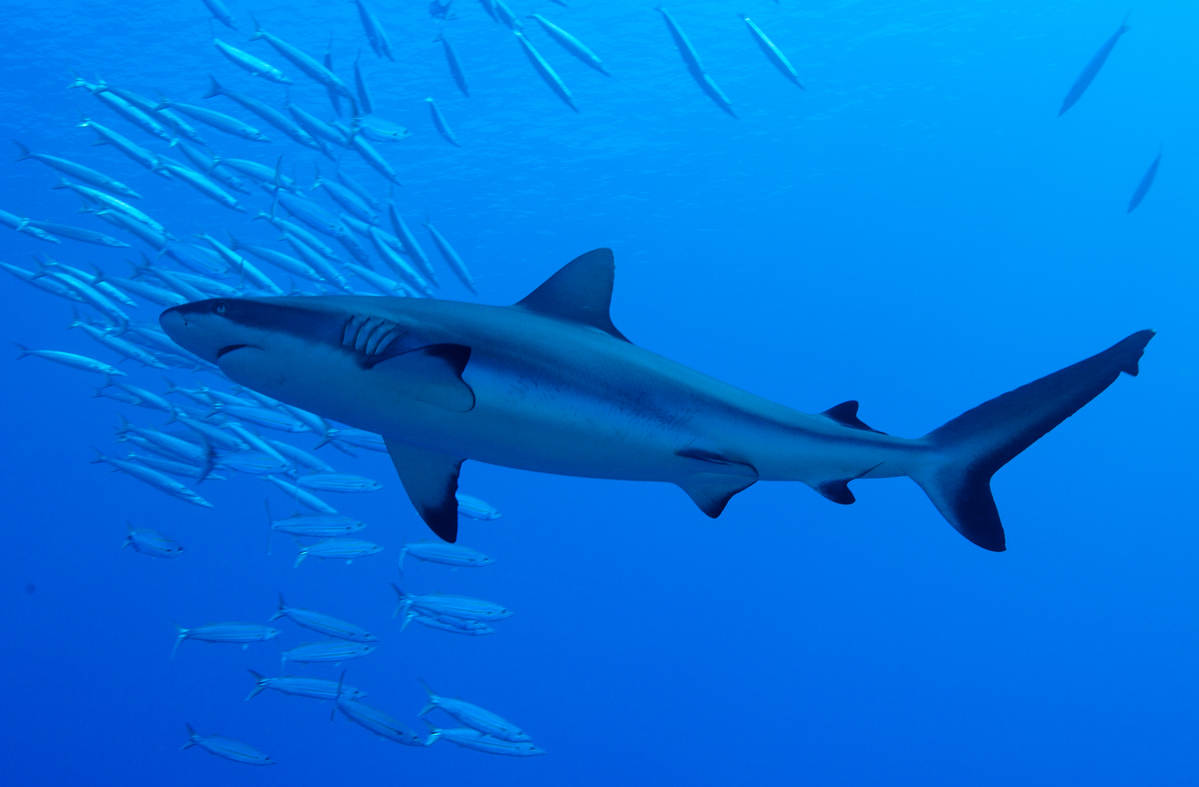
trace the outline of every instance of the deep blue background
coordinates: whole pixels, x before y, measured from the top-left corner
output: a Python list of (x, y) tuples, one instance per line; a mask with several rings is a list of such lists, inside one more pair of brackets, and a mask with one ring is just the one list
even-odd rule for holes
[[(493, 637), (470, 639), (390, 622), (396, 553), (404, 539), (426, 534), (381, 453), (351, 461), (325, 447), (325, 459), (384, 482), (383, 492), (334, 500), (387, 550), (350, 566), (310, 560), (294, 570), (286, 538), (265, 555), (264, 482), (246, 477), (203, 485), (216, 510), (191, 507), (86, 461), (109, 443), (118, 410), (152, 423), (156, 414), (89, 397), (90, 376), (32, 358), (3, 366), (4, 549), (0, 549), (0, 664), (5, 680), (0, 781), (13, 784), (331, 784), (345, 781), (501, 785), (638, 783), (987, 784), (1191, 784), (1196, 766), (1196, 519), (1193, 502), (1196, 324), (1196, 5), (1147, 1), (1089, 93), (1062, 119), (1055, 112), (1071, 81), (1128, 10), (1122, 2), (913, 2), (676, 0), (669, 5), (742, 118), (728, 118), (691, 81), (652, 2), (570, 0), (571, 7), (511, 0), (517, 13), (541, 12), (591, 45), (614, 76), (588, 70), (533, 27), (528, 34), (573, 89), (582, 114), (571, 113), (540, 80), (508, 31), (462, 0), (448, 30), (469, 75), (471, 98), (453, 88), (423, 2), (375, 5), (397, 51), (394, 65), (363, 54), (380, 113), (410, 127), (413, 139), (378, 147), (406, 181), (396, 196), (411, 224), (428, 212), (475, 271), (483, 303), (513, 303), (576, 254), (606, 244), (618, 255), (613, 321), (635, 343), (807, 412), (860, 398), (865, 422), (892, 433), (917, 437), (983, 400), (1096, 352), (1141, 327), (1159, 329), (1135, 380), (1126, 377), (1002, 471), (993, 482), (1011, 551), (992, 555), (959, 538), (909, 480), (855, 484), (858, 505), (838, 508), (798, 484), (756, 484), (711, 522), (676, 487), (552, 477), (466, 463), (461, 486), (503, 510), (500, 521), (464, 525), (464, 541), (498, 560), (477, 571), (413, 565), (411, 589), (481, 596), (516, 610)], [(230, 86), (282, 104), (283, 89), (239, 72), (213, 49), (202, 3), (9, 3), (1, 32), (3, 136), (100, 168), (144, 193), (143, 207), (180, 234), (229, 228), (244, 240), (273, 241), (274, 232), (144, 171), (75, 125), (80, 108), (146, 146), (166, 150), (81, 91), (65, 91), (71, 68), (141, 92), (199, 102), (209, 70)], [(292, 603), (360, 622), (382, 637), (380, 651), (350, 666), (347, 680), (371, 693), (367, 701), (418, 727), (419, 677), (516, 721), (551, 753), (531, 761), (487, 756), (440, 743), (425, 751), (383, 742), (313, 701), (268, 692), (247, 703), (251, 669), (278, 675), (276, 643), (240, 648), (185, 642), (171, 661), (172, 624), (267, 619), (281, 589)], [(246, 43), (252, 10), (267, 28), (320, 57), (330, 33), (343, 77), (365, 38), (349, 3), (231, 3), (243, 29), (216, 34), (276, 64), (295, 79), (294, 101), (324, 116), (325, 94), (263, 43)], [(117, 359), (67, 326), (69, 304), (8, 278), (0, 288), (0, 336), (31, 346)], [(104, 230), (38, 162), (0, 164), (1, 210)], [(27, 267), (32, 250), (124, 274), (123, 252), (67, 242), (54, 248), (0, 229), (0, 259)], [(179, 748), (185, 723), (259, 746), (280, 764), (257, 770)], [(176, 536), (189, 552), (162, 562), (120, 550), (126, 520)], [(283, 151), (306, 182), (314, 156), (290, 143), (257, 147), (200, 127), (219, 152), (268, 160)], [(746, 11), (793, 59), (809, 89), (789, 85), (764, 58), (735, 14)], [(1125, 216), (1127, 200), (1161, 144), (1166, 150), (1157, 184), (1136, 213)], [(421, 98), (435, 96), (465, 147), (456, 150), (436, 136)], [(386, 184), (355, 159), (346, 167), (383, 196)], [(284, 621), (286, 647), (316, 638)], [(469, 297), (443, 267), (444, 298)], [(134, 382), (156, 388), (156, 374), (130, 368)]]

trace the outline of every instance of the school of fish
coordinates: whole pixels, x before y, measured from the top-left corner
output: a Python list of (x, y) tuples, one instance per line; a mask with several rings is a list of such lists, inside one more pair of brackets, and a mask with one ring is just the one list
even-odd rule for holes
[[(201, 96), (167, 96), (74, 75), (69, 87), (89, 94), (95, 103), (77, 119), (96, 145), (109, 146), (143, 170), (197, 192), (230, 211), (279, 233), (272, 245), (245, 242), (229, 231), (180, 235), (134, 203), (143, 197), (118, 179), (28, 140), (15, 141), (19, 161), (32, 160), (52, 170), (52, 188), (72, 193), (105, 231), (54, 223), (0, 209), (0, 225), (56, 247), (67, 241), (130, 250), (129, 271), (103, 270), (91, 262), (68, 264), (44, 254), (34, 255), (32, 267), (0, 262), (17, 280), (70, 303), (70, 327), (89, 337), (114, 363), (62, 350), (19, 348), (19, 358), (34, 357), (95, 375), (94, 394), (131, 408), (117, 418), (115, 450), (95, 452), (95, 461), (185, 503), (212, 508), (197, 488), (239, 476), (261, 478), (304, 511), (277, 518), (267, 504), (268, 544), (285, 535), (296, 545), (295, 566), (311, 559), (353, 561), (379, 553), (384, 547), (359, 537), (366, 524), (341, 512), (320, 495), (380, 490), (375, 480), (341, 472), (313, 451), (326, 446), (353, 457), (359, 450), (387, 452), (383, 439), (234, 384), (213, 364), (178, 346), (154, 321), (159, 310), (212, 298), (337, 294), (432, 298), (440, 285), (439, 272), (392, 195), (402, 179), (379, 148), (413, 136), (378, 112), (358, 53), (349, 79), (335, 73), (331, 52), (319, 57), (299, 49), (250, 15), (235, 16), (222, 0), (201, 0), (214, 26), (208, 90)], [(263, 623), (237, 621), (177, 628), (172, 654), (186, 641), (248, 645), (276, 639), (283, 632), (270, 624), (284, 619), (323, 638), (283, 650), (278, 678), (253, 673), (249, 699), (268, 689), (325, 702), (372, 733), (405, 746), (426, 747), (442, 739), (473, 751), (514, 756), (545, 754), (520, 727), (475, 704), (438, 695), (427, 685), (428, 702), (418, 716), (439, 710), (458, 725), (419, 734), (401, 721), (361, 701), (368, 693), (338, 680), (288, 674), (288, 663), (341, 665), (383, 648), (380, 638), (349, 621), (287, 603), (281, 594), (274, 613)], [(601, 75), (613, 75), (594, 49), (541, 13), (531, 13), (528, 27), (504, 0), (480, 0), (484, 13), (508, 30), (545, 86), (575, 113), (582, 109), (529, 28)], [(401, 575), (393, 587), (401, 631), (414, 621), (435, 630), (472, 637), (494, 634), (496, 624), (513, 614), (500, 604), (474, 598), (409, 592)], [(736, 119), (733, 102), (718, 85), (682, 25), (667, 8), (655, 10), (696, 85), (719, 109)], [(493, 559), (462, 544), (422, 541), (399, 546), (400, 572), (406, 558), (453, 567), (487, 567)], [(188, 724), (186, 744), (238, 763), (268, 766), (276, 761), (247, 743), (197, 732)], [(125, 546), (156, 560), (183, 558), (186, 549), (168, 535), (127, 522)], [(749, 16), (739, 15), (751, 40), (775, 70), (802, 91), (806, 85), (782, 48)], [(365, 46), (379, 59), (395, 62), (387, 29), (370, 3), (353, 0)], [(1082, 97), (1129, 28), (1125, 21), (1085, 67), (1061, 104), (1062, 115)], [(445, 267), (474, 294), (477, 282), (449, 239), (425, 216), (421, 222)], [(225, 84), (229, 67), (287, 90), (281, 106)], [(436, 38), (450, 75), (463, 96), (472, 95), (467, 73), (444, 29)], [(426, 101), (431, 127), (449, 146), (467, 146), (434, 96)], [(329, 161), (306, 187), (290, 165), (297, 145)], [(500, 512), (482, 500), (458, 492), (458, 515), (471, 520), (495, 520)], [(220, 155), (224, 136), (260, 144), (264, 154), (253, 160)], [(323, 88), (328, 104), (303, 106), (292, 101), (291, 88), (306, 79)], [(370, 189), (340, 166), (349, 155), (377, 173), (385, 189)], [(153, 389), (128, 382), (123, 360), (154, 370), (162, 382)], [(1127, 204), (1130, 213), (1143, 202), (1160, 168), (1160, 150)], [(457, 17), (451, 0), (432, 0), (428, 15), (440, 23)], [(186, 387), (166, 375), (207, 373), (209, 384)], [(296, 438), (316, 438), (308, 449), (293, 444)]]

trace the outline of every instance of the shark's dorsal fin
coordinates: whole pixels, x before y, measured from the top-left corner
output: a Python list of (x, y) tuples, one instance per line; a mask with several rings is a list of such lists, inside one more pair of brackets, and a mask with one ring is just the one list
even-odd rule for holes
[(881, 434), (886, 434), (870, 427), (860, 420), (857, 416), (859, 404), (855, 399), (837, 405), (821, 413), (825, 417), (843, 426), (851, 428), (874, 432)]
[(610, 317), (610, 307), (614, 278), (614, 258), (611, 249), (601, 248), (585, 253), (568, 263), (515, 306), (538, 314), (594, 327), (620, 340), (629, 341), (614, 326)]

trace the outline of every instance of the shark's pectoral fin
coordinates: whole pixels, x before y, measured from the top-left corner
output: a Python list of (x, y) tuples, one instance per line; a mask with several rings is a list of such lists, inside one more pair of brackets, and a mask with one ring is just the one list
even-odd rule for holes
[(739, 475), (730, 475), (715, 472), (694, 474), (683, 480), (676, 482), (692, 499), (707, 516), (717, 518), (723, 511), (729, 501), (734, 495), (755, 483), (758, 478)]
[(398, 376), (405, 388), (412, 387), (415, 399), (452, 412), (466, 412), (472, 410), (475, 404), (474, 392), (461, 376), (471, 355), (471, 348), (456, 344), (434, 344), (394, 356), (375, 364), (371, 369)]
[(458, 507), (456, 497), (460, 467), (464, 459), (385, 438), (383, 439), (402, 483), (412, 503), (422, 518), (437, 536), (450, 543), (456, 542), (458, 519)]
[(756, 482), (759, 476), (756, 468), (746, 463), (738, 462), (718, 452), (694, 447), (677, 450), (676, 455), (707, 464), (711, 469), (705, 469), (700, 465), (699, 470), (676, 482), (709, 517), (715, 518), (720, 515), (731, 498)]

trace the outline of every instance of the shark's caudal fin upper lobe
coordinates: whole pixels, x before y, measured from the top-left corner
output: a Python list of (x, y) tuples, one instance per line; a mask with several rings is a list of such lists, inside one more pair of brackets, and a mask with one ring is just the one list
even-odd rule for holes
[(1101, 353), (1000, 396), (966, 412), (922, 438), (938, 459), (909, 474), (925, 491), (944, 517), (966, 538), (989, 551), (1004, 551), (1005, 535), (989, 484), (992, 476), (1001, 467), (1105, 390), (1121, 373), (1138, 374), (1138, 362), (1155, 332), (1146, 330), (1134, 334)]

